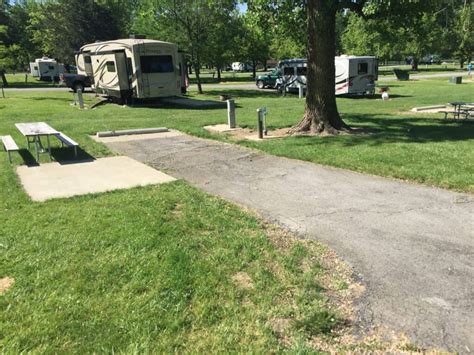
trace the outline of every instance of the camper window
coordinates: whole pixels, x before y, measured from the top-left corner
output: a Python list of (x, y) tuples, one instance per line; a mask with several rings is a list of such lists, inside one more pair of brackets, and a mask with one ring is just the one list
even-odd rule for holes
[(106, 62), (107, 71), (110, 72), (116, 72), (115, 63), (116, 62), (111, 61), (107, 61), (109, 62)]
[(290, 76), (294, 75), (294, 68), (292, 67), (284, 67), (284, 70), (283, 71), (285, 76), (289, 75)]
[(89, 56), (84, 56), (84, 62), (87, 64), (91, 64), (91, 57)]
[(55, 67), (50, 65), (49, 67), (48, 65), (49, 70), (54, 70), (55, 68)]
[(307, 67), (297, 67), (297, 76), (306, 76), (307, 74)]
[(167, 73), (174, 72), (172, 57), (171, 55), (154, 55), (152, 56), (141, 56), (140, 61), (143, 74), (144, 73)]
[(358, 66), (358, 74), (368, 74), (368, 63), (359, 63)]

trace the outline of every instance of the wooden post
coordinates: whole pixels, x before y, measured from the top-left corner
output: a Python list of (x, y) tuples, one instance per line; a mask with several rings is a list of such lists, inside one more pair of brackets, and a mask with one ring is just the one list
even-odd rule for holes
[(79, 89), (78, 88), (77, 93), (80, 109), (84, 109), (84, 103), (83, 98), (82, 91), (83, 90)]
[(263, 139), (263, 110), (261, 109), (257, 109), (258, 123), (258, 137), (259, 139)]
[(234, 100), (227, 100), (228, 118), (228, 122), (229, 128), (236, 128), (236, 123), (235, 108), (235, 104)]

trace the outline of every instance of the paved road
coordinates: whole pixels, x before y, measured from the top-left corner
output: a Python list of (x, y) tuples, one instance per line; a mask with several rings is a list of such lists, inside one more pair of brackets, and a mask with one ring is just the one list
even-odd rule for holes
[(367, 291), (359, 305), (360, 326), (384, 325), (408, 335), (412, 340), (429, 347), (438, 347), (461, 352), (474, 351), (474, 196), (356, 173), (289, 159), (271, 156), (233, 145), (182, 135), (171, 137), (106, 143), (114, 150), (151, 165), (208, 192), (257, 210), (264, 217), (306, 237), (320, 240), (338, 252), (340, 256), (350, 263), (366, 285)]
[[(236, 83), (234, 84), (203, 84), (203, 90), (216, 89), (244, 90), (253, 90), (269, 92), (275, 92), (271, 89), (264, 89), (262, 90), (258, 89), (254, 83)], [(71, 90), (65, 87), (53, 87), (39, 88), (31, 87), (29, 88), (5, 88), (4, 91), (22, 91), (26, 92), (31, 91), (37, 91), (52, 92), (57, 91), (62, 92)], [(410, 79), (424, 79), (441, 77), (462, 76), (467, 76), (467, 72), (452, 72), (448, 73), (427, 74), (417, 75), (410, 75)], [(380, 82), (392, 81), (396, 81), (396, 78), (392, 76), (388, 77), (382, 77), (378, 77)], [(197, 87), (194, 83), (190, 86), (190, 90), (197, 91)]]

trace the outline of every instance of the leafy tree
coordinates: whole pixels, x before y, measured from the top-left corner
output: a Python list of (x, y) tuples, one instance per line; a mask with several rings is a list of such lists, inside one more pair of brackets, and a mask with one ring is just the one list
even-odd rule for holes
[(9, 86), (5, 75), (5, 71), (8, 65), (8, 61), (7, 50), (5, 44), (6, 37), (7, 33), (7, 14), (8, 0), (1, 0), (0, 5), (0, 74), (2, 81), (3, 86)]
[[(224, 56), (217, 60), (217, 55), (211, 56), (208, 49), (209, 45), (216, 45), (212, 41), (213, 37), (215, 38), (225, 19), (229, 18), (234, 11), (236, 4), (234, 0), (144, 0), (137, 14), (137, 23), (135, 28), (140, 29), (146, 29), (149, 25), (153, 26), (147, 32), (178, 44), (189, 53), (193, 67), (195, 71), (199, 93), (203, 93), (200, 75), (200, 68), (206, 59), (220, 62)], [(219, 45), (214, 48), (220, 48)]]
[(260, 27), (256, 18), (249, 11), (241, 18), (242, 24), (242, 36), (239, 38), (238, 43), (239, 52), (237, 58), (242, 61), (249, 61), (252, 65), (253, 78), (256, 78), (256, 68), (258, 63), (263, 63), (264, 65), (269, 57), (270, 47), (270, 33)]
[(29, 30), (32, 34), (32, 41), (41, 50), (43, 54), (56, 58), (66, 63), (70, 63), (74, 62), (74, 54), (82, 45), (100, 40), (109, 40), (119, 38), (125, 35), (121, 17), (116, 15), (104, 2), (99, 2), (92, 0), (57, 0), (40, 3), (30, 15), (30, 23)]
[(455, 27), (455, 31), (459, 44), (455, 51), (455, 55), (457, 55), (460, 60), (461, 66), (462, 67), (464, 62), (471, 62), (474, 51), (474, 14), (473, 5), (471, 0), (464, 0), (464, 3), (462, 7), (459, 11), (459, 15), (457, 23)]

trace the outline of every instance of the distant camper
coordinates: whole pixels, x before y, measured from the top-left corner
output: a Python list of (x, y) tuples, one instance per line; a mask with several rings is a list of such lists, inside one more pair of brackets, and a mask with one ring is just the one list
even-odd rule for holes
[(36, 62), (30, 62), (30, 72), (33, 77), (38, 78), (43, 81), (59, 81), (60, 75), (64, 73), (64, 64), (58, 64), (56, 60), (46, 57), (42, 57), (44, 58), (39, 58), (34, 61)]
[(76, 55), (76, 60), (78, 75), (88, 76), (91, 80), (91, 86), (96, 92), (125, 101), (132, 99), (144, 99), (175, 96), (186, 92), (187, 85), (184, 55), (178, 51), (178, 47), (172, 43), (153, 40), (131, 38), (100, 42), (84, 45)]
[[(335, 76), (335, 91), (336, 95), (374, 95), (376, 82), (378, 79), (378, 58), (370, 56), (340, 56), (335, 58), (336, 75)], [(280, 91), (286, 89), (287, 92), (292, 91), (298, 91), (300, 84), (306, 90), (307, 63), (307, 59), (289, 59), (280, 61), (278, 65), (282, 72), (282, 77), (278, 80), (277, 85)]]

